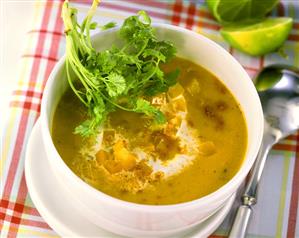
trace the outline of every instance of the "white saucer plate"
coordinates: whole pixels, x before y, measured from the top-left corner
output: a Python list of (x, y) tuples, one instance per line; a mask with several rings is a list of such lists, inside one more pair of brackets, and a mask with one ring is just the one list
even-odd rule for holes
[[(55, 230), (61, 237), (99, 237), (120, 238), (122, 237), (107, 231), (95, 225), (83, 217), (73, 201), (74, 200), (71, 194), (66, 191), (63, 185), (63, 181), (59, 181), (59, 180), (52, 170), (46, 156), (42, 139), (39, 120), (38, 120), (32, 131), (28, 142), (25, 161), (25, 175), (28, 188), (32, 201), (41, 215), (53, 230)], [(213, 233), (223, 221), (230, 210), (235, 199), (235, 194), (233, 194), (226, 204), (221, 209), (206, 220), (198, 225), (186, 237), (197, 237), (199, 238), (206, 237)]]

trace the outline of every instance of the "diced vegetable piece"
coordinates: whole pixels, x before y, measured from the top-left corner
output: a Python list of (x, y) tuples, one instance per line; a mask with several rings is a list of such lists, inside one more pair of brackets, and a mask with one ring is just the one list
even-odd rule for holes
[(150, 175), (153, 171), (153, 169), (143, 160), (142, 160), (137, 164), (136, 169), (137, 172), (138, 170), (139, 175), (143, 177), (146, 176)]
[(123, 169), (122, 165), (114, 160), (109, 160), (111, 161), (107, 161), (104, 166), (110, 173), (116, 173), (122, 171), (120, 170), (124, 170)]
[(117, 141), (113, 148), (114, 152), (113, 154), (114, 154), (115, 161), (121, 165), (122, 169), (126, 170), (130, 170), (134, 168), (135, 167), (137, 158), (136, 157), (134, 154), (129, 152), (127, 148), (126, 148), (123, 140), (118, 140), (120, 141)]
[(121, 164), (116, 162), (112, 157), (112, 155), (107, 152), (103, 150), (100, 150), (96, 155), (96, 162), (98, 166), (102, 166), (101, 165), (110, 173), (114, 173), (119, 172), (123, 169), (122, 168)]
[(183, 95), (184, 91), (184, 89), (181, 85), (181, 84), (178, 83), (173, 86), (169, 88), (168, 92), (168, 96), (172, 99), (174, 99), (182, 95)]
[(143, 146), (143, 150), (148, 153), (150, 153), (154, 151), (155, 150), (155, 146), (152, 144), (150, 143), (145, 146)]
[(128, 151), (123, 141), (121, 140), (120, 140), (114, 145), (113, 150), (113, 155), (103, 150), (100, 150), (96, 155), (96, 161), (97, 165), (102, 165), (111, 173), (116, 173), (121, 171), (122, 170), (132, 170), (136, 165), (136, 156)]
[(179, 116), (177, 116), (173, 118), (169, 120), (169, 121), (164, 131), (165, 134), (169, 136), (175, 136), (177, 132), (180, 127), (182, 122), (182, 118)]
[(214, 155), (212, 154), (216, 153), (216, 148), (215, 144), (211, 141), (206, 141), (208, 142), (201, 143), (198, 147), (199, 153), (202, 155), (207, 156)]
[(167, 102), (166, 94), (164, 93), (162, 93), (152, 98), (152, 102), (151, 100), (152, 105), (157, 106), (165, 105)]
[(157, 133), (153, 142), (154, 142), (155, 146), (155, 150), (159, 155), (160, 160), (166, 161), (167, 160), (174, 158), (175, 154), (177, 154), (180, 150), (179, 142), (177, 138), (174, 136), (169, 136), (165, 134), (161, 133)]
[(104, 130), (103, 135), (103, 141), (110, 143), (113, 143), (115, 139), (115, 132), (116, 134), (115, 130), (111, 129), (107, 129), (109, 130)]
[(95, 157), (96, 155), (96, 161), (97, 165), (104, 165), (107, 160), (109, 160), (110, 155), (109, 154), (109, 153), (103, 150), (99, 150), (96, 154)]
[(191, 79), (186, 88), (186, 91), (192, 96), (196, 96), (200, 91), (200, 86), (197, 79), (196, 78), (192, 78), (194, 79)]
[(185, 112), (187, 111), (187, 107), (185, 99), (182, 95), (180, 96), (179, 96), (171, 101), (171, 103), (173, 107), (174, 111), (180, 111)]

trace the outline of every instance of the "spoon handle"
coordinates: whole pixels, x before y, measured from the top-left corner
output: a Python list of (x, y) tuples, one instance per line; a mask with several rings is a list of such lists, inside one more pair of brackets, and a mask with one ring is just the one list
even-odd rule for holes
[(240, 238), (245, 237), (248, 224), (249, 224), (250, 217), (252, 212), (252, 210), (250, 206), (242, 205), (240, 206), (239, 207), (237, 213), (235, 217), (234, 223), (231, 229), (229, 236), (229, 238)]
[(233, 225), (228, 238), (244, 238), (246, 234), (247, 227), (249, 223), (250, 216), (252, 212), (251, 206), (255, 205), (257, 201), (257, 190), (267, 156), (270, 150), (276, 139), (269, 133), (265, 132), (263, 138), (263, 142), (260, 149), (254, 165), (249, 175), (249, 178), (246, 183), (245, 191), (242, 197), (242, 205), (238, 209), (236, 217), (235, 217)]
[(256, 204), (257, 200), (257, 191), (258, 187), (265, 164), (268, 154), (273, 145), (276, 140), (274, 136), (267, 132), (264, 133), (264, 134), (262, 143), (258, 154), (254, 164), (249, 174), (248, 178), (246, 182), (245, 190), (242, 197), (242, 204), (245, 205), (251, 206)]

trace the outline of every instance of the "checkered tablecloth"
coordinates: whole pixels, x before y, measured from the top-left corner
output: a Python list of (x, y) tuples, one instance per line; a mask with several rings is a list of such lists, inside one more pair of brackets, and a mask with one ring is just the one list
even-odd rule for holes
[[(60, 57), (64, 54), (65, 46), (65, 41), (63, 33), (63, 24), (60, 16), (62, 1), (49, 1), (37, 1), (34, 22), (31, 29), (26, 36), (27, 40), (26, 49), (22, 57), (17, 88), (13, 91), (9, 115), (1, 115), (1, 117), (7, 116), (7, 122), (2, 136), (3, 140), (1, 163), (1, 186), (0, 227), (1, 237), (57, 237), (56, 233), (51, 229), (39, 214), (31, 200), (27, 189), (24, 174), (24, 155), (28, 138), (40, 112), (40, 104), (45, 84), (52, 69)], [(103, 0), (96, 16), (97, 20), (102, 23), (113, 20), (119, 23), (126, 17), (142, 9), (147, 11), (154, 21), (172, 24), (187, 28), (204, 35), (221, 45), (235, 57), (247, 71), (252, 78), (261, 67), (273, 63), (284, 63), (299, 66), (299, 0), (282, 1), (271, 14), (281, 16), (290, 16), (294, 18), (294, 23), (292, 31), (284, 48), (288, 58), (283, 58), (278, 53), (269, 54), (264, 57), (255, 58), (247, 56), (231, 48), (224, 42), (219, 33), (220, 26), (213, 18), (202, 1), (130, 0), (117, 1), (113, 0)], [(268, 159), (260, 188), (258, 204), (254, 208), (254, 212), (248, 232), (250, 237), (299, 237), (299, 213), (298, 209), (299, 181), (299, 132), (289, 137), (274, 147)], [(211, 237), (226, 237), (232, 218), (231, 214)], [(79, 19), (83, 18), (91, 1), (72, 1), (79, 11)]]

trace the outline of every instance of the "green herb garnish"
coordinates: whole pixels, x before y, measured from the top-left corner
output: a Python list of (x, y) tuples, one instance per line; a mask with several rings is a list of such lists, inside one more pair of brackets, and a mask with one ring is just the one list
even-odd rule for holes
[[(111, 48), (101, 52), (98, 52), (93, 48), (90, 37), (90, 30), (97, 28), (97, 24), (92, 22), (92, 18), (100, 1), (94, 0), (88, 13), (81, 25), (77, 23), (76, 14), (76, 9), (70, 7), (68, 1), (65, 0), (62, 11), (62, 15), (65, 27), (66, 43), (66, 66), (67, 78), (70, 86), (79, 99), (88, 109), (88, 119), (75, 128), (75, 133), (85, 136), (90, 136), (98, 131), (99, 126), (103, 124), (108, 114), (118, 108), (124, 110), (138, 113), (142, 113), (152, 118), (157, 123), (166, 123), (165, 115), (157, 108), (151, 105), (147, 99), (151, 96), (167, 91), (169, 87), (175, 84), (179, 71), (175, 71), (165, 75), (160, 68), (160, 64), (168, 61), (175, 55), (176, 51), (172, 43), (165, 41), (158, 41), (151, 26), (151, 20), (145, 11), (141, 11), (135, 16), (128, 17), (124, 22), (119, 31), (119, 37), (123, 40), (123, 44), (120, 48), (114, 45)], [(116, 26), (112, 23), (109, 23), (104, 26), (99, 28), (106, 29)], [(76, 76), (72, 77), (71, 70)]]

